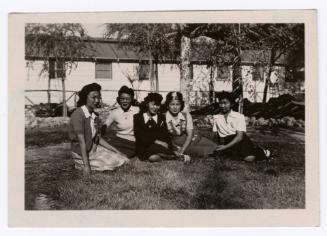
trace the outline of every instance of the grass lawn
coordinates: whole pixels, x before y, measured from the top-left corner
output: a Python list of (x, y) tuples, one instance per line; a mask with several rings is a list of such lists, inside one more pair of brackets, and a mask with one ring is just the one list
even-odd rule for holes
[(305, 208), (305, 196), (304, 133), (282, 130), (250, 130), (249, 136), (261, 145), (270, 149), (274, 156), (274, 161), (269, 164), (264, 162), (248, 163), (210, 158), (204, 159), (193, 159), (191, 164), (186, 165), (177, 160), (158, 163), (143, 162), (134, 158), (128, 164), (113, 172), (95, 173), (89, 177), (84, 177), (75, 169), (69, 154), (69, 145), (62, 142), (68, 140), (66, 135), (61, 130), (51, 131), (47, 130), (31, 133), (26, 132), (25, 175), (25, 208), (29, 210), (36, 209), (72, 209), (76, 210), (89, 209), (272, 209)]

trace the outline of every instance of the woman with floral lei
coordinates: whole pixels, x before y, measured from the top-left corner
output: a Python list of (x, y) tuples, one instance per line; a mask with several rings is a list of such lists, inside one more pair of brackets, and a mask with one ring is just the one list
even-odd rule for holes
[(194, 129), (192, 117), (189, 112), (183, 111), (184, 107), (184, 102), (182, 94), (179, 92), (169, 92), (166, 97), (165, 106), (167, 110), (166, 115), (167, 128), (172, 138), (172, 144), (175, 150), (174, 153), (178, 156), (189, 155), (192, 157), (205, 157), (214, 152), (217, 147), (215, 143), (208, 139), (200, 136)]

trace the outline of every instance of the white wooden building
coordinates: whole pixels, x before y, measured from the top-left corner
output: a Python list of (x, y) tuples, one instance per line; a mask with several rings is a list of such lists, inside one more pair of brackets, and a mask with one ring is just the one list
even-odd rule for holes
[[(121, 86), (125, 85), (133, 88), (137, 90), (150, 90), (150, 83), (147, 72), (148, 68), (147, 62), (148, 58), (138, 55), (132, 50), (128, 50), (120, 48), (117, 42), (101, 40), (103, 41), (92, 42), (95, 49), (92, 56), (85, 58), (81, 58), (76, 68), (69, 73), (66, 73), (66, 90), (68, 91), (66, 97), (69, 98), (75, 91), (79, 91), (84, 85), (95, 82), (100, 84), (103, 90), (102, 94), (103, 102), (112, 105), (116, 100), (117, 92)], [(49, 62), (50, 73), (41, 73), (43, 62), (38, 55), (39, 59), (30, 64), (30, 58), (26, 58), (26, 77), (25, 81), (26, 95), (30, 101), (36, 104), (41, 103), (46, 103), (49, 99), (46, 91), (37, 92), (36, 90), (47, 90), (49, 77), (51, 77), (51, 89), (56, 91), (51, 92), (51, 102), (62, 102), (61, 83), (60, 73), (56, 70), (61, 66)], [(231, 91), (232, 87), (232, 71), (231, 66), (214, 70), (206, 65), (204, 61), (195, 57), (192, 61), (193, 76), (192, 85), (193, 91), (191, 97), (191, 102), (195, 103), (204, 104), (208, 101), (204, 98), (208, 95), (211, 80), (215, 91)], [(242, 52), (243, 96), (253, 102), (261, 102), (263, 97), (264, 83), (267, 77), (261, 68), (261, 76), (257, 76), (258, 70), (254, 60), (249, 56), (250, 52)], [(159, 92), (164, 95), (169, 91), (180, 91), (180, 71), (177, 62), (168, 61), (158, 65), (157, 71)], [(285, 66), (281, 63), (274, 66), (274, 70), (271, 76), (271, 81), (277, 85), (272, 87), (268, 93), (268, 98), (275, 97), (287, 92), (285, 78)], [(146, 91), (137, 93), (137, 98), (140, 102), (147, 95)], [(74, 96), (67, 102), (69, 106), (74, 106)], [(26, 104), (31, 103), (26, 99)], [(34, 90), (30, 92), (28, 90)]]

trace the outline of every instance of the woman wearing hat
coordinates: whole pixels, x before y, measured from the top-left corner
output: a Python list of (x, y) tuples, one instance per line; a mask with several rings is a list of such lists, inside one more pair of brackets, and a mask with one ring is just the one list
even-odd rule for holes
[(99, 120), (97, 116), (94, 112), (94, 109), (99, 106), (101, 96), (100, 92), (102, 87), (96, 83), (85, 85), (79, 93), (79, 99), (77, 103), (77, 108), (70, 117), (69, 136), (71, 140), (71, 151), (73, 159), (75, 163), (75, 168), (78, 169), (83, 170), (83, 173), (87, 175), (91, 173), (91, 170), (101, 171), (112, 170), (122, 165), (128, 161), (128, 158), (126, 157), (115, 148), (110, 145), (100, 136), (99, 127)]
[(184, 102), (182, 94), (179, 92), (171, 92), (166, 95), (165, 107), (167, 111), (165, 115), (166, 117), (167, 127), (172, 139), (172, 144), (174, 148), (174, 152), (177, 156), (181, 156), (185, 154), (194, 157), (205, 157), (214, 152), (217, 146), (214, 142), (204, 137), (197, 133), (194, 129), (192, 117), (189, 112), (183, 111), (184, 107)]
[(170, 148), (171, 144), (170, 137), (168, 133), (165, 117), (163, 114), (158, 113), (161, 103), (162, 99), (163, 99), (161, 95), (156, 93), (149, 93), (145, 99), (141, 107), (141, 112), (135, 115), (134, 116), (134, 131), (136, 142), (136, 153), (141, 160), (147, 160), (153, 162), (160, 161), (163, 159), (171, 159), (175, 157), (173, 153)]

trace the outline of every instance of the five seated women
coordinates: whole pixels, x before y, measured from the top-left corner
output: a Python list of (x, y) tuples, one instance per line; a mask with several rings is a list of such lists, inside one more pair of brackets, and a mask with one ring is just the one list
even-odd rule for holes
[(72, 156), (75, 162), (75, 168), (83, 170), (85, 174), (89, 174), (92, 170), (111, 170), (126, 163), (132, 157), (136, 155), (141, 160), (153, 162), (178, 158), (187, 155), (194, 157), (206, 157), (215, 153), (221, 156), (237, 156), (246, 161), (261, 160), (269, 156), (269, 151), (255, 146), (245, 134), (246, 130), (244, 116), (231, 110), (232, 99), (229, 93), (224, 92), (219, 100), (221, 114), (215, 115), (213, 129), (224, 141), (224, 145), (218, 145), (214, 142), (201, 136), (194, 127), (192, 117), (189, 112), (184, 111), (184, 101), (181, 92), (171, 92), (167, 94), (164, 106), (166, 110), (165, 115), (159, 112), (163, 98), (159, 93), (149, 93), (142, 103), (140, 108), (132, 105), (134, 98), (134, 91), (126, 86), (120, 88), (117, 99), (119, 107), (112, 110), (105, 122), (106, 127), (112, 127), (105, 131), (110, 133), (115, 132), (107, 142), (101, 137), (98, 117), (93, 110), (99, 105), (101, 85), (95, 83), (84, 86), (79, 93), (78, 107), (71, 116), (70, 123), (70, 135), (72, 142)]

